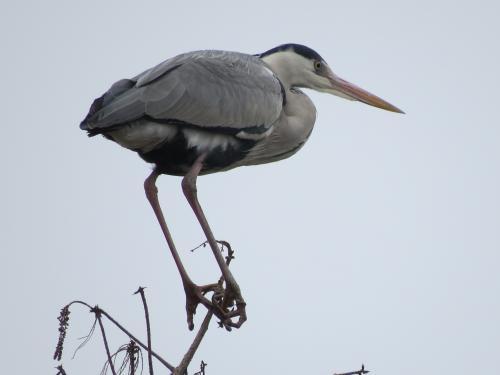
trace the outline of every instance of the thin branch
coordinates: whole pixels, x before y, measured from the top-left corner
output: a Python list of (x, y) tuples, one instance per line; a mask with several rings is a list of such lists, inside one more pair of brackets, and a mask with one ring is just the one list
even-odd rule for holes
[(362, 366), (360, 370), (348, 372), (342, 373), (336, 373), (333, 375), (361, 375), (369, 373), (371, 371), (365, 370), (364, 365), (363, 363)]
[(98, 321), (101, 331), (102, 336), (108, 359), (109, 365), (113, 374), (113, 375), (117, 375), (114, 367), (106, 336), (104, 327), (102, 321), (101, 312), (100, 308), (96, 305), (93, 309), (93, 311)]
[[(224, 277), (220, 276), (218, 283), (220, 290), (213, 290), (214, 294), (212, 296), (212, 310), (215, 314), (215, 315), (221, 319), (218, 323), (219, 327), (224, 327), (226, 330), (231, 331), (233, 327), (239, 328), (244, 321), (246, 321), (246, 315), (243, 316), (241, 310), (244, 309), (245, 304), (237, 304), (237, 309), (231, 311), (227, 311), (230, 306), (234, 304), (234, 300), (228, 296), (228, 291), (223, 287)], [(224, 240), (216, 240), (215, 242), (220, 245), (219, 251), (223, 254), (226, 247), (228, 253), (225, 257), (225, 262), (228, 267), (234, 258), (234, 251), (229, 243)], [(210, 241), (206, 240), (199, 245), (189, 251), (193, 252), (202, 247), (205, 248)], [(238, 316), (242, 318), (238, 323), (233, 323), (231, 319)]]
[[(226, 247), (231, 248), (228, 242), (224, 240), (217, 240), (215, 241), (221, 245), (221, 252), (223, 252), (223, 248)], [(193, 252), (194, 252), (198, 249), (203, 247), (204, 249), (208, 244), (208, 240), (206, 240), (194, 248), (188, 251)]]
[[(147, 346), (144, 344), (139, 340), (131, 333), (126, 329), (111, 316), (103, 310), (101, 309), (102, 314), (107, 318), (121, 330), (133, 340), (140, 346), (144, 349), (148, 350)], [(166, 361), (160, 356), (158, 354), (151, 350), (152, 355), (166, 367), (171, 371), (172, 371), (176, 368)]]
[(198, 249), (202, 247), (205, 248), (207, 246), (208, 242), (209, 241), (205, 241), (201, 243), (201, 244), (190, 250), (188, 251), (193, 252), (194, 252)]
[(229, 266), (232, 260), (235, 259), (234, 255), (234, 251), (231, 246), (229, 242), (223, 240), (219, 240), (218, 243), (221, 244), (221, 252), (224, 252), (224, 247), (226, 247), (227, 248), (228, 254), (225, 258), (226, 260), (226, 264)]
[(150, 321), (148, 307), (146, 300), (144, 289), (144, 287), (139, 287), (137, 291), (133, 294), (135, 294), (139, 293), (141, 297), (143, 304), (145, 315), (146, 324), (147, 332), (147, 340), (148, 350), (147, 348), (148, 355), (149, 375), (153, 375), (152, 349), (151, 338), (151, 334)]
[[(131, 333), (119, 323), (110, 315), (103, 309), (99, 308), (100, 312), (104, 316), (131, 339), (135, 341), (138, 345), (142, 347), (143, 349), (148, 350), (148, 347), (138, 339)], [(160, 356), (155, 352), (151, 350), (152, 355), (161, 363), (171, 371), (172, 371), (176, 368), (169, 363)], [(67, 305), (68, 307), (74, 304), (79, 304), (83, 305), (87, 307), (92, 311), (93, 307), (83, 301), (76, 300)]]
[(193, 342), (184, 356), (182, 360), (179, 365), (174, 369), (173, 375), (184, 375), (186, 371), (204, 336), (208, 329), (210, 321), (213, 315), (213, 311), (208, 311)]
[(207, 365), (207, 363), (205, 363), (202, 359), (200, 366), (200, 371), (197, 372), (192, 375), (205, 375), (205, 369)]

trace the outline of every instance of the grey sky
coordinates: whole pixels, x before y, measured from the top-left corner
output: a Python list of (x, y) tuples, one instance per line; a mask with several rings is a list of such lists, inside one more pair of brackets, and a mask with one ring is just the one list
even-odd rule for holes
[[(1, 359), (7, 374), (51, 374), (56, 363), (51, 360), (57, 336), (56, 317), (61, 306), (74, 298), (100, 304), (136, 333), (145, 332), (140, 300), (131, 293), (140, 285), (147, 286), (156, 349), (175, 364), (192, 338), (185, 325), (184, 296), (176, 270), (141, 187), (150, 167), (129, 151), (99, 137), (89, 139), (77, 128), (93, 99), (120, 78), (130, 77), (173, 55), (190, 50), (213, 48), (256, 53), (285, 42), (303, 43), (317, 50), (338, 74), (407, 111), (405, 117), (323, 94), (310, 93), (319, 113), (314, 133), (304, 149), (287, 161), (200, 178), (200, 198), (217, 237), (230, 241), (238, 253), (232, 268), (248, 303), (249, 320), (242, 330), (229, 333), (212, 326), (194, 362), (208, 361), (208, 374), (325, 374), (356, 369), (363, 361), (374, 374), (467, 374), (491, 371), (500, 351), (500, 209), (498, 89), (500, 82), (498, 3), (491, 1), (350, 2), (228, 1), (175, 4), (164, 1), (88, 1), (83, 2), (53, 1), (4, 2), (0, 7), (0, 35), (2, 50), (2, 152), (0, 281), (3, 285)], [(214, 281), (219, 274), (208, 251), (188, 252), (204, 238), (181, 193), (179, 177), (160, 177), (160, 198), (174, 236), (193, 278), (201, 283)], [(104, 360), (102, 344), (97, 337), (71, 361), (71, 353), (90, 326), (91, 318), (85, 311), (74, 309), (63, 363), (70, 374), (97, 374)], [(110, 333), (114, 347), (126, 341), (124, 337)]]

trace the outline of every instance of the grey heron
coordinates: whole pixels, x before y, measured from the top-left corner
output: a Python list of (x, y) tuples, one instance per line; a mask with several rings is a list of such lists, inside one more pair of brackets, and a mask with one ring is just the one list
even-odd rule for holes
[[(306, 88), (361, 102), (393, 112), (404, 112), (380, 98), (338, 77), (320, 55), (309, 47), (297, 44), (284, 44), (257, 55), (215, 50), (188, 52), (169, 59), (131, 79), (123, 79), (117, 82), (99, 98), (95, 99), (80, 127), (91, 136), (100, 134), (126, 148), (136, 152), (147, 162), (154, 164), (154, 169), (144, 183), (145, 192), (163, 232), (181, 277), (186, 296), (186, 309), (189, 328), (193, 330), (193, 316), (199, 303), (214, 311), (227, 327), (239, 327), (246, 320), (245, 303), (237, 283), (226, 264), (198, 200), (196, 182), (198, 176), (239, 167), (273, 162), (292, 156), (303, 146), (310, 136), (316, 117), (316, 110), (311, 100), (301, 89)], [(216, 306), (205, 296), (206, 292), (214, 290), (214, 285), (198, 286), (192, 281), (183, 265), (173, 241), (160, 206), (155, 182), (160, 174), (183, 176), (182, 189), (200, 224), (221, 270), (225, 285), (223, 301)], [(234, 303), (237, 309), (230, 310)]]

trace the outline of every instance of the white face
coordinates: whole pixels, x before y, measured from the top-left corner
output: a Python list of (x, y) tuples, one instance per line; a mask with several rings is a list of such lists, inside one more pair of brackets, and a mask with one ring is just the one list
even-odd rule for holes
[(300, 55), (294, 53), (297, 64), (297, 75), (301, 75), (304, 79), (301, 85), (297, 85), (297, 87), (302, 87), (312, 89), (321, 92), (327, 93), (349, 100), (356, 100), (356, 99), (339, 90), (334, 83), (339, 79), (324, 60), (314, 60), (308, 59)]
[(265, 56), (263, 59), (278, 77), (286, 88), (296, 87), (309, 88), (317, 91), (329, 93), (350, 100), (356, 100), (380, 108), (390, 111), (402, 113), (401, 110), (380, 98), (342, 79), (335, 74), (324, 60), (318, 60), (310, 59), (298, 54), (290, 49)]
[(315, 67), (315, 62), (300, 55), (291, 50), (285, 50), (264, 57), (263, 61), (269, 65), (274, 72), (275, 72), (285, 85), (292, 87), (304, 87), (316, 89), (317, 85), (323, 86), (324, 84), (323, 79), (316, 74)]
[(263, 59), (279, 77), (283, 84), (289, 87), (293, 87), (308, 88), (323, 92), (333, 93), (332, 90), (331, 80), (327, 77), (335, 76), (324, 60), (316, 60), (310, 59), (296, 53), (292, 50), (278, 52), (264, 57)]

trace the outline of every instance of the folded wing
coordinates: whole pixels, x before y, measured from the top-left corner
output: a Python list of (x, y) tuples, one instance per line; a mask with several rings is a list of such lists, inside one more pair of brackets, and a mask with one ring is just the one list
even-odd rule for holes
[(176, 56), (133, 78), (118, 81), (102, 96), (94, 101), (87, 116), (81, 124), (81, 128), (87, 130), (92, 134), (101, 133), (143, 118), (160, 123), (193, 126), (233, 134), (244, 133), (257, 135), (265, 133), (279, 117), (284, 100), (282, 86), (278, 79), (258, 57), (233, 52), (217, 51), (199, 51)]

